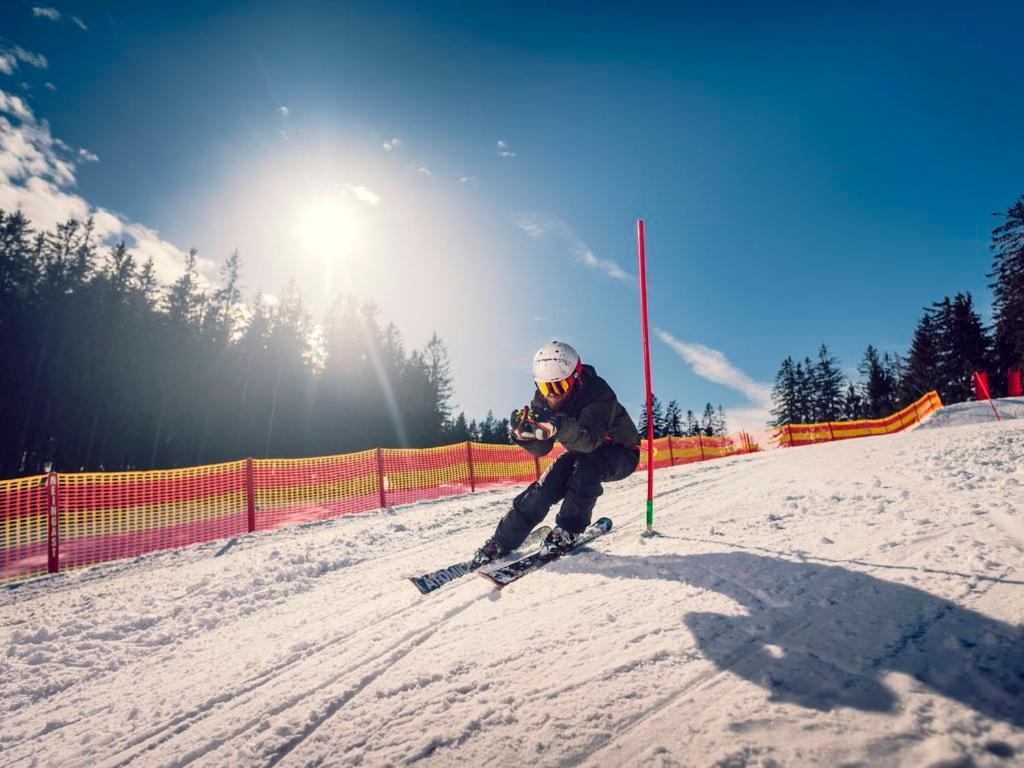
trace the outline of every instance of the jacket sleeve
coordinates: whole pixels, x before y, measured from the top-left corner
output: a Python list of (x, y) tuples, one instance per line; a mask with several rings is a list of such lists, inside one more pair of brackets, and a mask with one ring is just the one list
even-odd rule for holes
[(567, 414), (561, 418), (556, 436), (569, 450), (589, 454), (603, 445), (605, 436), (609, 433), (618, 403), (614, 393), (609, 389), (584, 407), (576, 418)]

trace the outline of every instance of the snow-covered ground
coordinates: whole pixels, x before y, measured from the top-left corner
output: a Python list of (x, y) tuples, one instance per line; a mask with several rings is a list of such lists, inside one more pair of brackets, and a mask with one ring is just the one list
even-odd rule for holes
[(46, 579), (0, 593), (0, 760), (4, 766), (243, 765), (630, 765), (1000, 766), (1024, 763), (1024, 420), (994, 422), (990, 414), (984, 423), (775, 451), (665, 470), (655, 474), (657, 538), (643, 538), (644, 476), (607, 486), (597, 512), (614, 518), (617, 528), (586, 552), (564, 559), (500, 591), (474, 574), (425, 598), (399, 576), (460, 560), (487, 536), (514, 492), (495, 491), (210, 544)]

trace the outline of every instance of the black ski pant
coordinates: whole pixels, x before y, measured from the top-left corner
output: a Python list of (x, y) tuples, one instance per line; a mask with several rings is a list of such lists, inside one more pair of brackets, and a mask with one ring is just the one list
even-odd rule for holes
[(545, 517), (552, 506), (558, 501), (562, 501), (555, 524), (569, 532), (580, 533), (591, 523), (592, 513), (598, 497), (603, 493), (601, 482), (620, 480), (635, 472), (640, 456), (639, 448), (609, 443), (590, 453), (567, 452), (554, 461), (541, 477), (515, 498), (511, 509), (498, 524), (494, 537), (503, 551), (510, 551), (518, 547)]

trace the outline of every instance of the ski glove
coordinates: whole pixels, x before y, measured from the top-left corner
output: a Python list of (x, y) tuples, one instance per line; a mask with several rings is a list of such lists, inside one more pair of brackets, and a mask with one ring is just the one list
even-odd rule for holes
[(549, 412), (544, 413), (527, 405), (520, 409), (514, 410), (510, 417), (510, 427), (513, 438), (520, 441), (537, 440), (546, 440), (552, 438), (557, 431), (557, 423), (553, 413)]

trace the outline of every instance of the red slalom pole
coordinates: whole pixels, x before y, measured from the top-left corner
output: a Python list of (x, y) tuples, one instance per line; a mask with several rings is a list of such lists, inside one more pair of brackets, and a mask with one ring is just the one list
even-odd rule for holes
[(976, 382), (985, 396), (988, 400), (996, 417), (997, 421), (1001, 421), (1001, 418), (995, 406), (986, 383), (980, 376), (977, 371), (973, 375)]
[(652, 395), (649, 340), (644, 231), (644, 223), (642, 219), (637, 220), (637, 229), (639, 260), (639, 271), (641, 298), (642, 328), (645, 376), (647, 420), (647, 458), (648, 492), (646, 508), (646, 529), (648, 533), (653, 533), (653, 472), (654, 468), (653, 449), (654, 431), (652, 407)]

